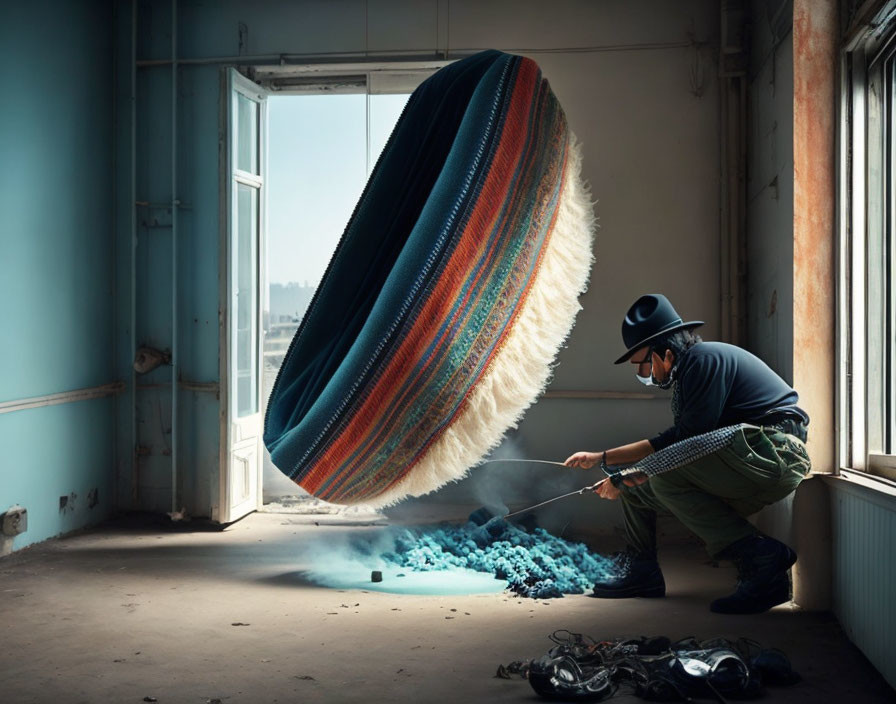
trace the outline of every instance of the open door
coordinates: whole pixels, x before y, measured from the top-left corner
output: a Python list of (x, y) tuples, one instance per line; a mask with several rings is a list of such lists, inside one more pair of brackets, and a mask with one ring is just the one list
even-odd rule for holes
[(236, 520), (261, 507), (261, 445), (263, 420), (261, 399), (263, 254), (265, 146), (264, 129), (264, 90), (232, 69), (227, 69), (227, 171), (224, 245), (226, 293), (223, 286), (222, 382), (227, 391), (222, 393), (222, 452), (218, 522), (225, 523)]

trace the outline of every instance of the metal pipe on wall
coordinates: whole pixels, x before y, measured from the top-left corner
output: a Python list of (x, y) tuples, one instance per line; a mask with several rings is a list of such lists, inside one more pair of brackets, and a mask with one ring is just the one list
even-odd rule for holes
[(177, 195), (177, 109), (178, 105), (177, 94), (178, 85), (177, 80), (177, 0), (171, 0), (171, 7), (171, 183), (171, 211), (172, 215), (171, 234), (172, 317), (171, 370), (172, 377), (171, 392), (171, 512), (178, 511), (178, 468), (177, 464), (178, 454), (178, 392), (179, 388), (178, 373), (178, 272), (177, 268), (178, 250), (178, 211), (179, 203)]
[[(130, 362), (136, 358), (137, 342), (136, 322), (137, 258), (137, 133), (136, 123), (137, 105), (137, 0), (131, 0), (131, 70), (130, 81), (131, 85), (130, 126), (130, 206), (131, 210), (130, 227)], [(136, 508), (139, 490), (137, 448), (138, 443), (137, 426), (137, 377), (136, 370), (131, 362), (130, 367), (130, 441), (128, 451), (130, 459), (131, 498), (132, 508)]]
[(720, 77), (720, 267), (720, 322), (721, 340), (740, 345), (747, 343), (746, 272), (746, 93), (748, 58), (745, 30), (747, 12), (744, 0), (725, 0), (721, 6)]
[(35, 408), (53, 405), (57, 405), (105, 397), (119, 394), (125, 390), (124, 382), (113, 382), (104, 385), (40, 396), (0, 402), (0, 414), (15, 412)]
[[(450, 53), (419, 50), (352, 52), (321, 52), (306, 54), (270, 54), (185, 58), (177, 59), (179, 65), (205, 65), (214, 64), (247, 66), (248, 65), (285, 65), (308, 63), (331, 63), (339, 59), (355, 62), (374, 61), (406, 61), (410, 60), (434, 62), (454, 61), (479, 52), (484, 49), (470, 48), (452, 49)], [(682, 48), (692, 48), (697, 42), (692, 40), (688, 41), (571, 47), (532, 48), (506, 48), (501, 50), (508, 53), (523, 54), (575, 53), (593, 53), (660, 50)], [(138, 67), (168, 66), (173, 60), (163, 59), (139, 60)]]

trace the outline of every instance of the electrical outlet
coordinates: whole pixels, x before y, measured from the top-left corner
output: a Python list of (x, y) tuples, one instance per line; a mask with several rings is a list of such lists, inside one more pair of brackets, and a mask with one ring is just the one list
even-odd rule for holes
[(14, 536), (22, 533), (27, 530), (27, 509), (20, 506), (13, 506), (5, 512), (2, 517), (2, 534), (8, 536)]

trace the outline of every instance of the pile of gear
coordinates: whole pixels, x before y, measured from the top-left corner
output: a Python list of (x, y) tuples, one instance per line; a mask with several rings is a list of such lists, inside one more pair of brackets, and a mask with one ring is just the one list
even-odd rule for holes
[(622, 639), (598, 642), (581, 634), (558, 629), (549, 638), (556, 644), (541, 658), (499, 666), (496, 676), (509, 679), (516, 675), (527, 679), (535, 691), (544, 698), (571, 701), (600, 701), (622, 693), (635, 695), (649, 701), (689, 701), (694, 698), (712, 698), (719, 702), (761, 696), (764, 685), (785, 686), (794, 684), (802, 678), (792, 670), (789, 659), (781, 650), (765, 648), (750, 639), (729, 640), (722, 638), (703, 641), (690, 637), (674, 642), (665, 637)]

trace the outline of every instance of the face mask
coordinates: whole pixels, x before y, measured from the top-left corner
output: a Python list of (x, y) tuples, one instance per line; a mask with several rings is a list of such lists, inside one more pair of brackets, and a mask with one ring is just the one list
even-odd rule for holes
[(636, 373), (635, 375), (639, 382), (649, 387), (653, 386), (667, 391), (672, 385), (674, 383), (675, 373), (677, 369), (677, 363), (670, 371), (665, 381), (661, 382), (657, 381), (653, 375), (651, 369), (651, 374), (646, 377)]

